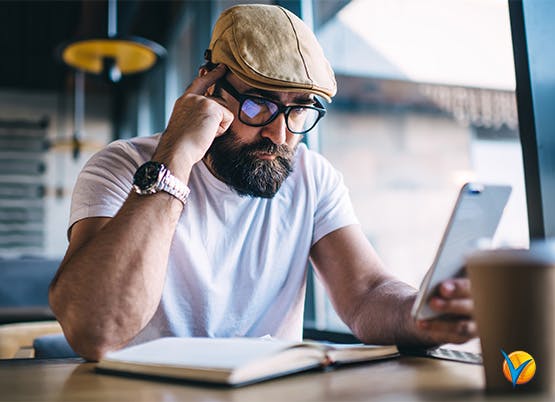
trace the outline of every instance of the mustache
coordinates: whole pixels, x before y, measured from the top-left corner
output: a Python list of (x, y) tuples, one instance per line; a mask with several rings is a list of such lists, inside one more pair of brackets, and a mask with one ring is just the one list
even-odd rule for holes
[(243, 152), (248, 153), (262, 152), (280, 157), (288, 158), (292, 156), (292, 151), (289, 146), (284, 144), (280, 145), (277, 145), (267, 138), (263, 138), (263, 139), (255, 143), (243, 146)]

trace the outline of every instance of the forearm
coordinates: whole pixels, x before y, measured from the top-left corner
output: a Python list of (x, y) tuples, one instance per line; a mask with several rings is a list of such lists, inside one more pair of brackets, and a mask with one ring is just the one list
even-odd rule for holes
[(349, 323), (355, 335), (365, 343), (394, 344), (407, 347), (432, 347), (447, 343), (464, 343), (477, 335), (476, 325), (472, 318), (473, 303), (470, 298), (469, 281), (465, 279), (454, 279), (442, 284), (441, 289), (442, 294), (431, 299), (430, 305), (435, 311), (450, 317), (416, 321), (410, 314), (416, 297), (416, 291), (406, 284), (398, 280), (385, 277), (375, 286), (367, 286), (364, 292), (354, 292), (353, 300), (356, 307)]
[(411, 316), (410, 312), (416, 296), (415, 289), (403, 282), (393, 278), (386, 278), (371, 287), (357, 297), (357, 307), (352, 317), (351, 328), (354, 334), (365, 343), (382, 344), (394, 344), (406, 346), (427, 346), (432, 344), (431, 340), (427, 339), (424, 333), (417, 328), (414, 320)]
[(383, 344), (404, 343), (414, 343), (415, 324), (410, 316), (410, 310), (417, 291), (413, 288), (388, 274), (376, 253), (362, 232), (359, 225), (351, 225), (332, 232), (320, 240), (311, 250), (311, 258), (316, 270), (329, 293), (332, 303), (340, 316), (358, 338), (367, 343)]
[(166, 192), (144, 197), (132, 193), (114, 218), (80, 248), (66, 256), (50, 289), (50, 303), (71, 344), (78, 353), (94, 360), (109, 350), (121, 347), (134, 337), (151, 319), (159, 303), (165, 278), (171, 241), (183, 207), (179, 201)]
[[(160, 301), (166, 274), (170, 247), (183, 206), (176, 198), (164, 192), (147, 196), (130, 195), (116, 216), (103, 226), (90, 222), (90, 226), (84, 223), (82, 233), (75, 241), (73, 234), (66, 256), (50, 289), (50, 303), (59, 320), (70, 343), (78, 353), (94, 360), (109, 350), (123, 346), (137, 334), (151, 319)], [(187, 184), (192, 167), (203, 158), (216, 136), (225, 134), (234, 118), (233, 113), (215, 100), (205, 96), (213, 85), (226, 74), (226, 66), (220, 65), (210, 72), (204, 71), (176, 101), (172, 115), (151, 160), (165, 164), (176, 178)]]
[(415, 289), (388, 274), (380, 260), (358, 225), (352, 225), (337, 230), (325, 236), (316, 243), (311, 250), (311, 259), (318, 274), (329, 293), (332, 302), (339, 315), (359, 339), (366, 343), (383, 344), (395, 344), (405, 346), (430, 346), (445, 343), (462, 343), (476, 335), (476, 327), (470, 316), (472, 311), (470, 296), (469, 283), (453, 280), (451, 291), (444, 294), (440, 306), (432, 306), (438, 313), (458, 316), (459, 320), (436, 320), (415, 322), (410, 313), (417, 293)]

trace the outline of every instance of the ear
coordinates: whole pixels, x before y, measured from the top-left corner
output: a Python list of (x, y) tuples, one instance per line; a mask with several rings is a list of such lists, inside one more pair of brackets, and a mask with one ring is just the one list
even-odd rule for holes
[(201, 66), (198, 71), (198, 76), (201, 77), (208, 73), (209, 71), (205, 66)]
[[(202, 77), (207, 74), (210, 70), (205, 67), (206, 66), (201, 66), (198, 71), (198, 77)], [(205, 93), (204, 96), (212, 96), (214, 92), (215, 88), (215, 84), (214, 84), (210, 86)]]
[[(210, 70), (209, 70), (205, 67), (203, 66), (199, 68), (198, 73), (198, 77), (202, 77), (207, 74)], [(214, 92), (215, 86), (214, 84), (210, 86), (205, 93), (204, 96), (212, 96)]]

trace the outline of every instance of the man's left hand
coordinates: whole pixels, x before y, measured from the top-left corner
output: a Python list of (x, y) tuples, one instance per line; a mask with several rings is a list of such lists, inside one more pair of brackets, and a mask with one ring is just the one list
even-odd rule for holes
[(425, 333), (424, 337), (428, 339), (431, 343), (439, 344), (446, 343), (463, 343), (477, 336), (477, 331), (476, 324), (472, 317), (474, 308), (473, 301), (470, 294), (470, 280), (467, 278), (448, 279), (440, 285), (438, 295), (432, 297), (429, 302), (430, 307), (435, 311), (441, 314), (441, 317), (428, 320), (417, 320), (417, 328)]

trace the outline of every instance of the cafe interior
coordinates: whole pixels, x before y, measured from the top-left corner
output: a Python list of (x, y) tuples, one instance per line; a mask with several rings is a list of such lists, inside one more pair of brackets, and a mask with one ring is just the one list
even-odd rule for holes
[[(0, 65), (0, 369), (0, 400), (262, 400), (478, 400), (486, 400), (481, 366), (439, 359), (429, 362), (412, 356), (368, 370), (360, 365), (331, 373), (302, 375), (235, 390), (96, 375), (92, 366), (71, 350), (49, 305), (48, 289), (68, 246), (68, 223), (74, 185), (83, 166), (96, 153), (115, 140), (145, 137), (164, 131), (176, 101), (199, 72), (215, 21), (223, 10), (238, 4), (258, 3), (280, 5), (298, 16), (313, 30), (335, 72), (338, 92), (331, 103), (326, 103), (327, 115), (303, 140), (307, 147), (322, 154), (342, 174), (363, 231), (391, 273), (417, 289), (433, 262), (461, 186), (469, 181), (511, 185), (512, 192), (492, 242), (493, 246), (526, 249), (535, 241), (544, 241), (555, 235), (555, 113), (555, 69), (555, 6), (549, 1), (521, 0), (180, 0), (112, 0), (18, 1), (0, 1), (0, 40), (4, 51)], [(339, 317), (317, 276), (309, 267), (304, 308), (304, 339), (352, 344), (359, 341)], [(478, 338), (468, 343), (451, 347), (457, 353), (480, 353)]]

